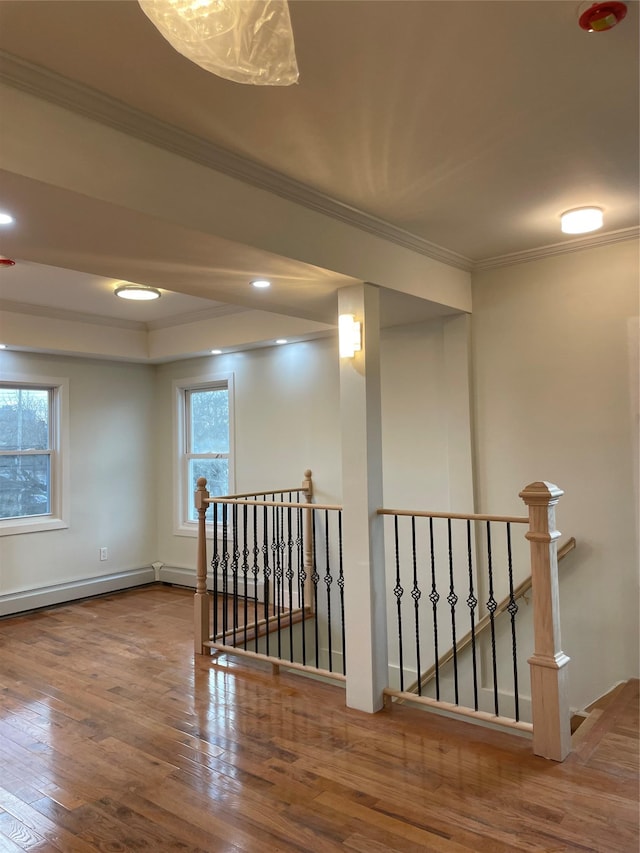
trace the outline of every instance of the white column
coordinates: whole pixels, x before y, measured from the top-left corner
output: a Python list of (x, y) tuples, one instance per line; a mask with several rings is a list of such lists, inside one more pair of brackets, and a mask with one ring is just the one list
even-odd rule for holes
[(353, 314), (362, 325), (362, 350), (352, 358), (340, 358), (340, 388), (342, 455), (343, 553), (345, 576), (345, 605), (347, 669), (346, 701), (349, 707), (373, 713), (383, 706), (383, 689), (387, 686), (388, 677), (383, 520), (376, 512), (382, 505), (382, 458), (380, 380), (380, 325), (379, 292), (373, 285), (362, 284), (342, 289), (338, 294), (339, 314)]

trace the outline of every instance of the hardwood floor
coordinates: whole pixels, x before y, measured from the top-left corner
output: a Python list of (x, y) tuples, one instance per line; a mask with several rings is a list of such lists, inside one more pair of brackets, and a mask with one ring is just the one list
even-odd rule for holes
[(413, 852), (600, 851), (638, 851), (638, 682), (629, 683), (616, 697), (615, 705), (578, 729), (575, 752), (562, 766), (532, 756), (528, 740), (453, 721), (404, 706), (372, 716), (345, 709), (342, 688), (239, 660), (192, 657), (192, 595), (188, 591), (156, 586), (0, 621), (0, 850), (58, 853), (201, 851), (208, 853), (299, 851)]

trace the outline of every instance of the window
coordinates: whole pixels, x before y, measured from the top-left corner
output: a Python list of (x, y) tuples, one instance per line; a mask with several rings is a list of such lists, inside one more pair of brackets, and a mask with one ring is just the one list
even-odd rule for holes
[(66, 414), (65, 380), (30, 381), (0, 382), (0, 536), (67, 527), (63, 510), (65, 492), (64, 485), (66, 468), (63, 464), (62, 442), (63, 421)]
[(232, 415), (232, 377), (225, 377), (206, 380), (191, 380), (176, 383), (178, 401), (178, 423), (180, 502), (178, 532), (195, 532), (196, 512), (194, 505), (194, 494), (198, 477), (207, 478), (207, 488), (212, 496), (229, 494), (233, 490)]

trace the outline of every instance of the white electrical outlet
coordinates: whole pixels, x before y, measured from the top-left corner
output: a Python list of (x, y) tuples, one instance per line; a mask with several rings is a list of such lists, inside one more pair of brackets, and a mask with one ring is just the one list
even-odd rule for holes
[(100, 550), (100, 561), (106, 561), (108, 558), (108, 551), (107, 547), (101, 547)]

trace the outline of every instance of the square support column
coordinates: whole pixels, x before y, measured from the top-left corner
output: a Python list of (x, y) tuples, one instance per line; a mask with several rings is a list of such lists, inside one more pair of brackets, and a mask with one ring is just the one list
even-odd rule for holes
[(352, 357), (340, 358), (340, 389), (342, 456), (343, 529), (343, 558), (345, 574), (345, 594), (347, 706), (369, 712), (380, 710), (383, 705), (383, 690), (388, 684), (388, 669), (383, 520), (376, 512), (383, 504), (380, 375), (380, 323), (379, 292), (373, 285), (363, 284), (341, 289), (338, 294), (339, 314), (352, 314), (362, 325), (362, 349)]

